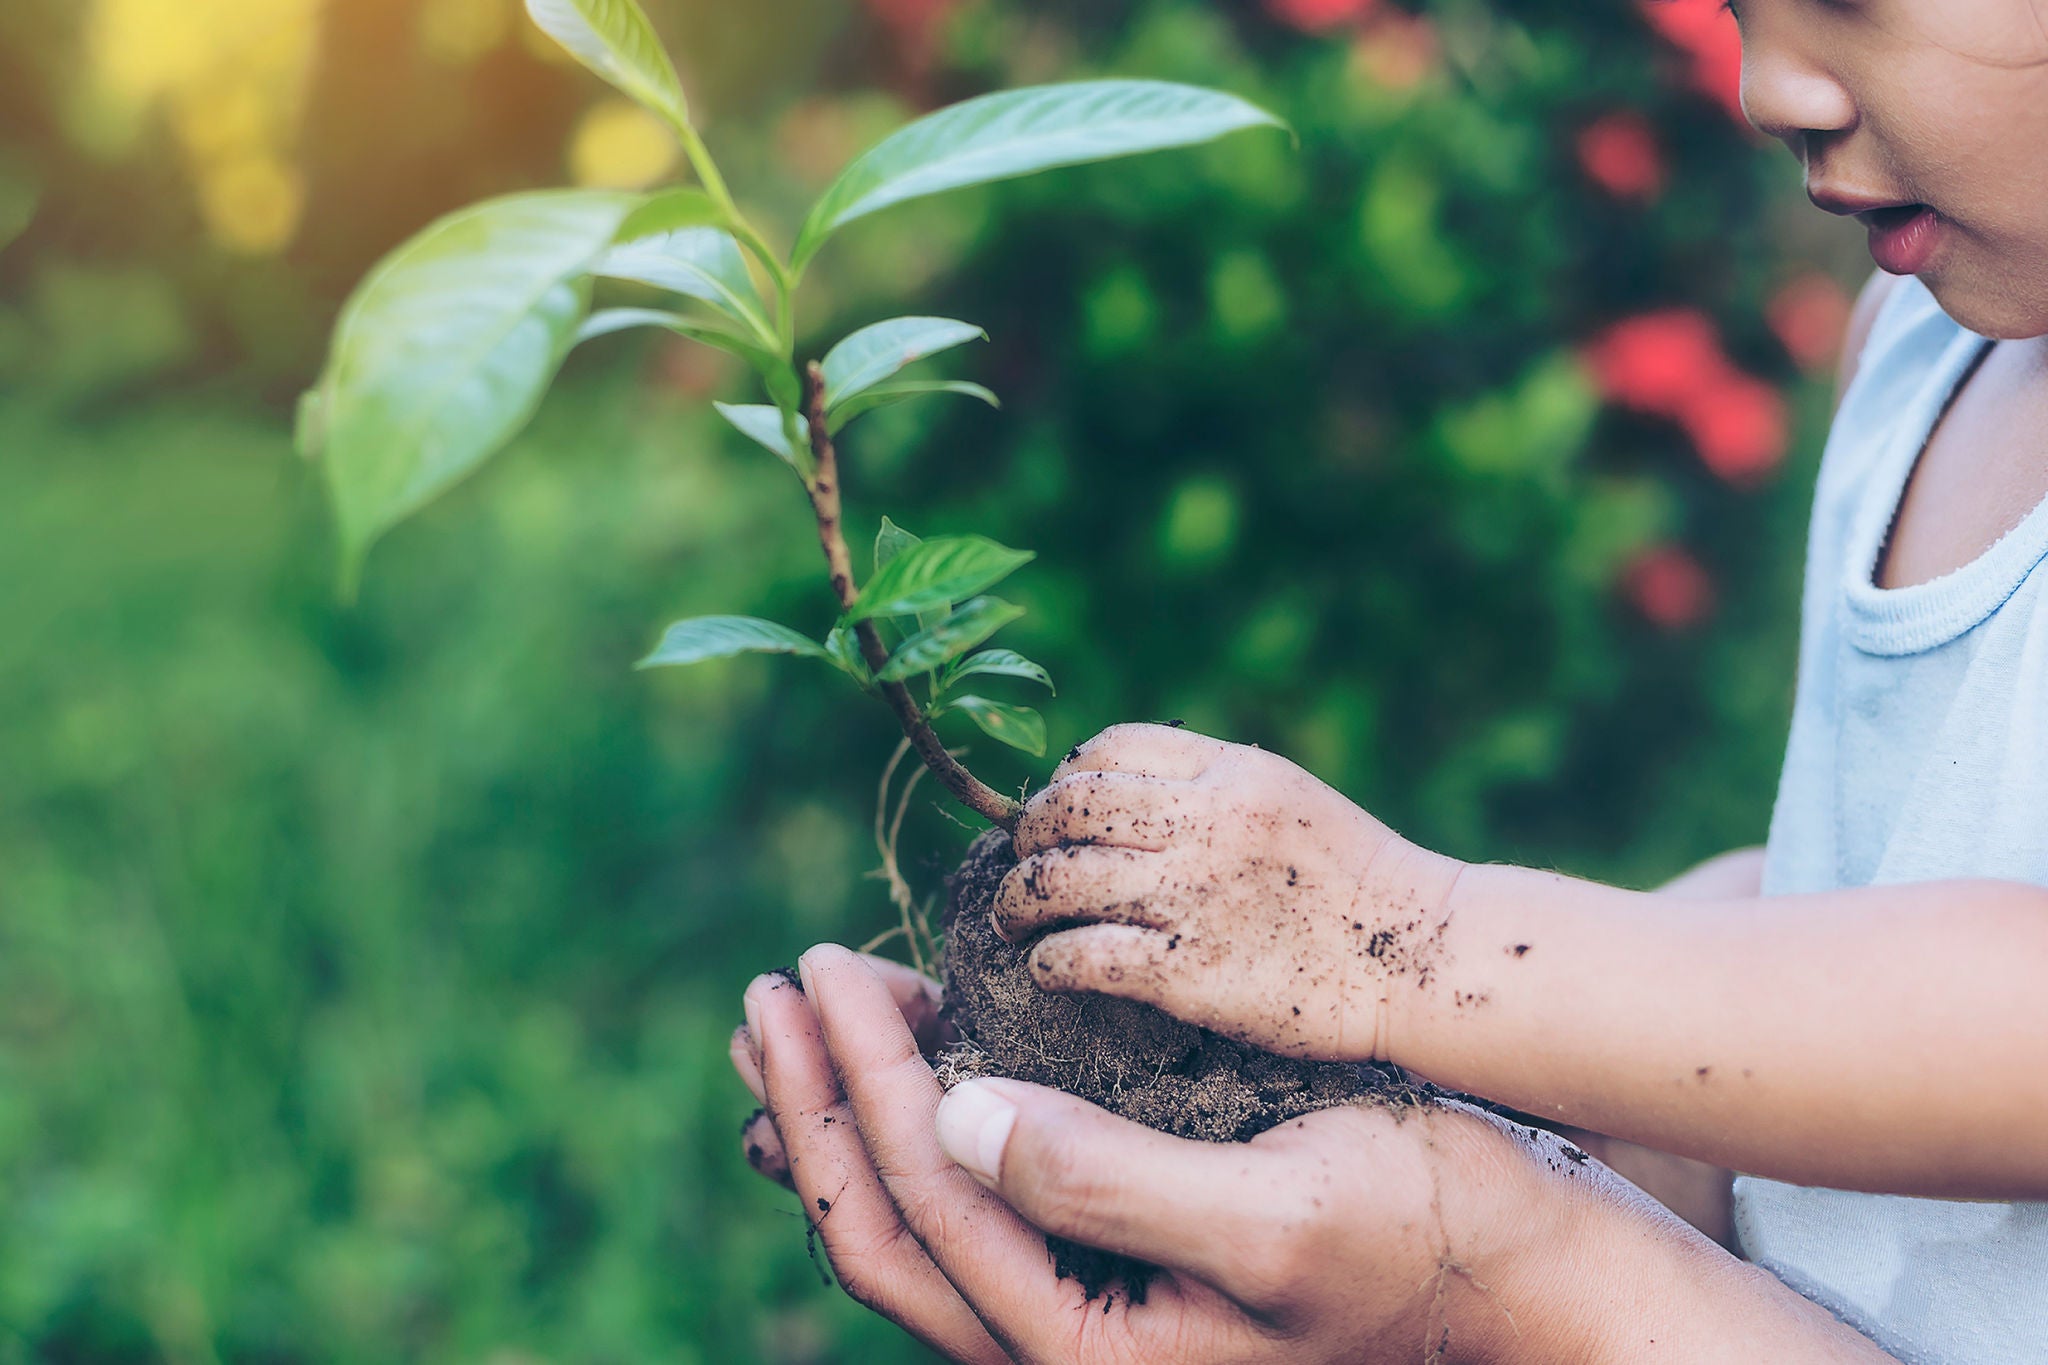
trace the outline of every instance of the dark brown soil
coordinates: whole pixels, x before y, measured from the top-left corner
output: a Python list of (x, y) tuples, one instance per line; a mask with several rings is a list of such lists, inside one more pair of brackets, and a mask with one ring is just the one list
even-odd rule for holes
[[(942, 1054), (937, 1070), (948, 1086), (973, 1077), (1000, 1076), (1058, 1087), (1132, 1120), (1178, 1137), (1219, 1142), (1244, 1141), (1305, 1113), (1354, 1102), (1423, 1100), (1428, 1088), (1411, 1084), (1390, 1068), (1296, 1060), (1269, 1054), (1176, 1020), (1150, 1006), (1097, 995), (1058, 996), (1038, 989), (1026, 964), (1029, 944), (1013, 947), (995, 933), (989, 913), (998, 885), (1016, 861), (1007, 833), (994, 829), (978, 837), (949, 883), (943, 966), (947, 1018), (962, 1040)], [(1120, 1284), (1133, 1301), (1142, 1302), (1152, 1267), (1049, 1237), (1058, 1274), (1079, 1279), (1090, 1299)]]

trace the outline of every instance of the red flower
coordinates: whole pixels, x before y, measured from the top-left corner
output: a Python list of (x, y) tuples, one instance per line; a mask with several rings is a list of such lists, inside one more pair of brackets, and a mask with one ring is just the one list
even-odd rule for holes
[(1788, 423), (1784, 400), (1775, 387), (1731, 369), (1690, 398), (1677, 416), (1708, 468), (1728, 483), (1753, 483), (1770, 472), (1782, 461), (1788, 447)]
[(1265, 7), (1275, 19), (1305, 32), (1321, 34), (1362, 19), (1376, 7), (1377, 0), (1265, 0)]
[(1712, 320), (1694, 309), (1674, 309), (1634, 317), (1615, 324), (1585, 348), (1583, 355), (1601, 392), (1611, 402), (1679, 422), (1704, 461), (1716, 475), (1732, 483), (1752, 482), (1782, 461), (1788, 445), (1788, 422), (1784, 401), (1775, 388), (1737, 369), (1724, 353)]
[(1702, 622), (1713, 610), (1715, 593), (1707, 571), (1685, 549), (1665, 544), (1643, 552), (1624, 569), (1621, 581), (1624, 593), (1648, 621), (1668, 631), (1681, 631)]
[(1732, 15), (1724, 9), (1721, 0), (1638, 0), (1638, 7), (1652, 27), (1690, 57), (1692, 85), (1721, 103), (1738, 123), (1747, 123), (1740, 99), (1742, 56), (1740, 30)]
[(1582, 169), (1594, 181), (1618, 198), (1654, 199), (1663, 189), (1665, 171), (1662, 156), (1654, 132), (1646, 119), (1632, 112), (1624, 111), (1607, 114), (1581, 130), (1577, 140), (1577, 152)]
[(1612, 402), (1660, 415), (1675, 416), (1688, 398), (1728, 368), (1713, 321), (1696, 310), (1676, 309), (1640, 315), (1614, 324), (1587, 349), (1585, 357), (1603, 394)]
[(1379, 9), (1370, 21), (1362, 26), (1352, 50), (1353, 70), (1380, 87), (1395, 92), (1413, 88), (1429, 76), (1438, 66), (1440, 46), (1435, 26), (1427, 16), (1409, 14), (1396, 8)]
[(1793, 360), (1809, 371), (1824, 371), (1832, 367), (1839, 354), (1854, 306), (1849, 296), (1830, 276), (1811, 271), (1789, 282), (1774, 295), (1767, 306), (1767, 321)]

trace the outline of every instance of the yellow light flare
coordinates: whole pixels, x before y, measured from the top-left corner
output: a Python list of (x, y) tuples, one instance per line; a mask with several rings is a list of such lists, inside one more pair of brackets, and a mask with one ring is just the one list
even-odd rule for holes
[(655, 115), (636, 104), (619, 98), (598, 101), (585, 111), (571, 137), (568, 158), (571, 179), (581, 187), (629, 190), (646, 188), (661, 179), (676, 165), (679, 149), (675, 137)]
[(92, 149), (113, 155), (126, 154), (147, 118), (165, 116), (197, 189), (202, 217), (215, 240), (231, 251), (263, 255), (283, 249), (297, 232), (304, 201), (303, 177), (290, 161), (302, 118), (324, 0), (92, 0), (85, 33), (86, 108), (79, 127), (89, 133)]
[(512, 25), (507, 0), (426, 0), (420, 11), (418, 33), (422, 49), (429, 57), (449, 65), (465, 66), (489, 53), (505, 41)]
[(225, 248), (248, 256), (274, 254), (289, 244), (299, 227), (305, 196), (303, 177), (297, 169), (271, 157), (248, 156), (208, 166), (200, 175), (201, 210), (210, 234)]

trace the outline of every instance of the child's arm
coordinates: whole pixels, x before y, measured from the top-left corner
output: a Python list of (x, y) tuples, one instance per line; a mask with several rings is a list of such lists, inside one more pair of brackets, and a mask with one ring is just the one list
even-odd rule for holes
[(1157, 727), (1117, 727), (1079, 750), (1028, 807), (1017, 838), (1025, 859), (997, 897), (998, 923), (1015, 938), (1052, 927), (1032, 957), (1041, 984), (1147, 999), (1189, 1019), (1285, 1053), (1394, 1061), (1445, 1085), (1648, 1146), (1799, 1183), (1949, 1197), (2048, 1198), (2048, 890), (2010, 883), (1964, 881), (1767, 898), (1636, 893), (1533, 869), (1458, 863), (1412, 845), (1295, 766), (1270, 754)]

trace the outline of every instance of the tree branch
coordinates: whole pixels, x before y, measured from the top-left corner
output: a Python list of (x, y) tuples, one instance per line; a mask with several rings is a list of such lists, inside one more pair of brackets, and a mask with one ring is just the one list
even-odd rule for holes
[[(842, 526), (842, 500), (835, 448), (827, 428), (822, 369), (813, 361), (806, 369), (806, 401), (810, 445), (816, 469), (807, 485), (833, 590), (844, 609), (851, 609), (859, 594)], [(900, 683), (879, 681), (875, 685), (896, 716), (905, 736), (930, 772), (965, 806), (1005, 829), (1014, 829), (1021, 808), (1018, 802), (985, 785), (949, 754), (908, 689)], [(854, 626), (859, 647), (870, 672), (879, 676), (889, 655), (871, 619)]]

